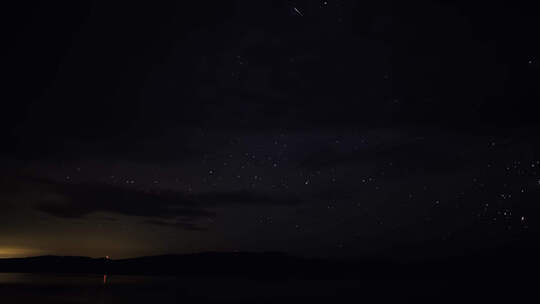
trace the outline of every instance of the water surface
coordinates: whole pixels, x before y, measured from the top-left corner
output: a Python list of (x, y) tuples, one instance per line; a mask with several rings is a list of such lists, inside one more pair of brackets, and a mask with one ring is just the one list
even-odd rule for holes
[[(245, 278), (223, 277), (196, 277), (192, 278), (165, 276), (137, 276), (123, 275), (107, 276), (104, 282), (104, 275), (0, 273), (0, 287), (1, 303), (35, 303), (44, 304), (53, 303), (57, 304), (68, 303), (133, 303), (157, 304), (166, 303), (343, 303), (353, 301), (357, 303), (454, 303), (458, 301), (466, 303), (470, 300), (479, 301), (485, 300), (484, 295), (492, 293), (491, 286), (466, 283), (456, 286), (454, 282), (448, 282), (441, 280), (391, 280), (276, 280), (256, 280)], [(472, 297), (470, 291), (476, 292)]]

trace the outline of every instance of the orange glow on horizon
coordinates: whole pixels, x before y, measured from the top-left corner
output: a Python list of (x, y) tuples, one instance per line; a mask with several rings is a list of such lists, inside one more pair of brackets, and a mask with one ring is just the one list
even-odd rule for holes
[(0, 258), (18, 258), (23, 257), (34, 256), (42, 254), (43, 253), (39, 251), (34, 249), (17, 247), (0, 247)]

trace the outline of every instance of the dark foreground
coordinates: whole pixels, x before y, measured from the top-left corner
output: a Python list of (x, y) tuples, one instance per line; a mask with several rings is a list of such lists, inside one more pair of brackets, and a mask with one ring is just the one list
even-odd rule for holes
[(407, 279), (341, 280), (317, 280), (295, 279), (266, 281), (225, 277), (213, 278), (185, 278), (157, 276), (111, 276), (104, 284), (102, 276), (94, 275), (38, 274), (25, 274), (3, 273), (0, 277), (0, 293), (3, 303), (38, 303), (42, 304), (83, 303), (217, 303), (349, 303), (353, 301), (359, 303), (506, 303), (535, 302), (536, 296), (533, 291), (537, 289), (535, 282), (518, 279), (493, 279), (481, 281), (470, 280), (466, 278), (460, 281), (454, 280)]
[(535, 276), (538, 272), (537, 250), (514, 250), (509, 254), (504, 254), (500, 251), (492, 255), (484, 254), (446, 260), (423, 261), (404, 264), (380, 260), (336, 261), (299, 258), (277, 253), (208, 253), (189, 255), (171, 255), (122, 260), (96, 259), (81, 257), (64, 257), (50, 256), (20, 259), (0, 259), (0, 303), (56, 303), (148, 303), (152, 304), (169, 303), (349, 303), (354, 302), (371, 303), (540, 303), (538, 281)]

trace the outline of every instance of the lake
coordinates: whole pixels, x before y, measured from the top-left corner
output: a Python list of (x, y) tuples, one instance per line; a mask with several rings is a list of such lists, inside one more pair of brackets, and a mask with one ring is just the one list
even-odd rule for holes
[(44, 304), (53, 303), (57, 304), (70, 303), (144, 303), (149, 304), (172, 303), (321, 303), (344, 302), (352, 300), (369, 303), (453, 303), (457, 301), (465, 303), (490, 299), (503, 299), (505, 295), (494, 295), (493, 286), (485, 284), (447, 282), (440, 280), (280, 280), (265, 281), (226, 277), (206, 278), (182, 278), (162, 276), (132, 276), (120, 275), (105, 277), (101, 275), (42, 274), (10, 273), (0, 273), (0, 287), (1, 303), (35, 303)]

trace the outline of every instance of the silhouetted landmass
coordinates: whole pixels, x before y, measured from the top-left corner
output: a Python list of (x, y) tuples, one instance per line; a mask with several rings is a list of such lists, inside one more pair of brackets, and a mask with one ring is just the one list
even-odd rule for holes
[(0, 272), (38, 272), (149, 275), (200, 276), (237, 276), (264, 279), (297, 278), (323, 279), (408, 278), (447, 278), (467, 276), (472, 277), (476, 276), (484, 277), (504, 275), (524, 276), (535, 273), (539, 269), (535, 250), (521, 250), (516, 248), (495, 250), (487, 254), (479, 254), (447, 259), (435, 259), (404, 263), (400, 263), (382, 259), (343, 260), (301, 258), (281, 253), (260, 253), (238, 252), (230, 253), (210, 252), (194, 254), (153, 256), (118, 260), (68, 256), (44, 256), (25, 258), (0, 259)]
[[(53, 278), (58, 273), (78, 274), (75, 276), (62, 276), (65, 280), (82, 274), (103, 274), (112, 275), (113, 284), (101, 284), (99, 278), (92, 284), (76, 283), (71, 285), (65, 282), (60, 284), (47, 281), (0, 284), (0, 294), (6, 303), (82, 303), (121, 303), (175, 303), (348, 303), (352, 299), (361, 303), (525, 303), (537, 298), (535, 275), (539, 269), (536, 259), (538, 251), (513, 248), (490, 250), (486, 253), (443, 259), (420, 260), (415, 262), (399, 263), (381, 259), (339, 260), (302, 258), (280, 253), (253, 253), (243, 252), (225, 253), (211, 252), (195, 254), (154, 256), (117, 260), (110, 260), (102, 258), (47, 256), (15, 259), (0, 259), (0, 272), (20, 272), (39, 273), (36, 278), (48, 278), (47, 271)], [(157, 279), (144, 284), (115, 281), (116, 275), (146, 275), (144, 279)], [(161, 281), (165, 276), (168, 281)]]

